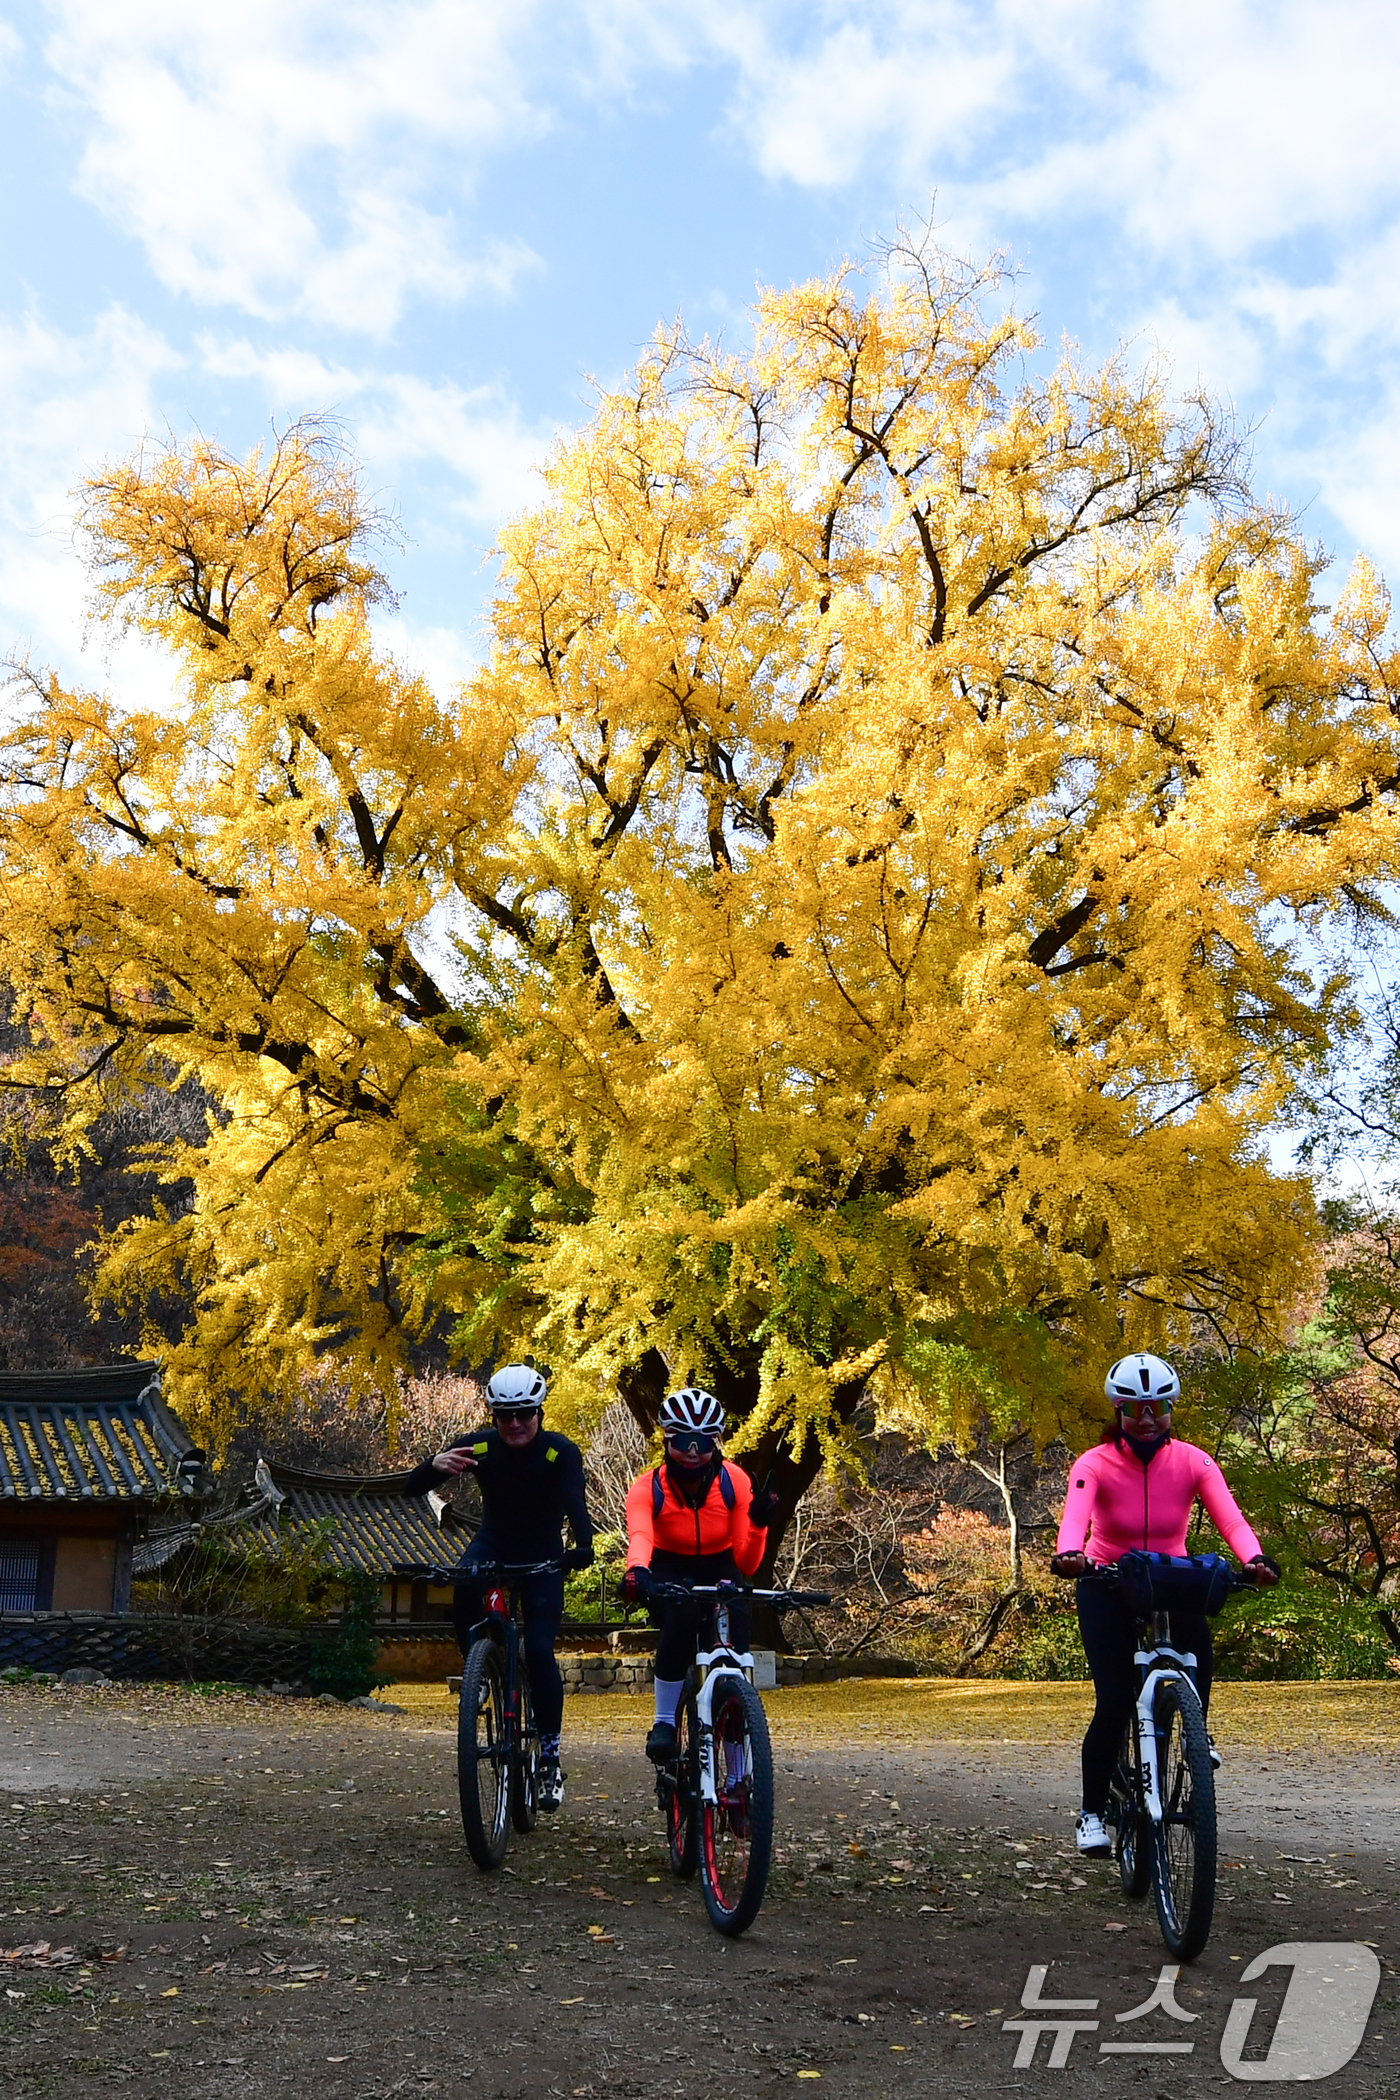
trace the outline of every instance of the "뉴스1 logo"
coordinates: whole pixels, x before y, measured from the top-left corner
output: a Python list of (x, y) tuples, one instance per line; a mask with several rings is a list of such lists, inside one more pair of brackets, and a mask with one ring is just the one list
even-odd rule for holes
[(1265, 2058), (1247, 2063), (1241, 2059), (1256, 2008), (1256, 2000), (1238, 1996), (1232, 2005), (1221, 2042), (1221, 2061), (1234, 2078), (1245, 2080), (1313, 2080), (1330, 2076), (1349, 2062), (1361, 2044), (1380, 1977), (1380, 1962), (1371, 1948), (1357, 1943), (1282, 1943), (1263, 1952), (1242, 1971), (1241, 1982), (1255, 1981), (1271, 1967), (1291, 1964), (1293, 1972)]
[[(1326, 2078), (1346, 2066), (1361, 2045), (1380, 1978), (1380, 1962), (1372, 1949), (1359, 1943), (1281, 1943), (1262, 1952), (1242, 1971), (1241, 1982), (1254, 1982), (1272, 1968), (1289, 1966), (1293, 1972), (1265, 2055), (1245, 2060), (1258, 2000), (1238, 1995), (1231, 2006), (1220, 2042), (1220, 2061), (1232, 2077), (1244, 2081), (1299, 2081)], [(1031, 1965), (1021, 1999), (1022, 2011), (1038, 2017), (1005, 2020), (1002, 2029), (1019, 2034), (1013, 2068), (1066, 2069), (1076, 2038), (1100, 2033), (1101, 2020), (1073, 2016), (1098, 2013), (1099, 1999), (1053, 1999), (1042, 1996), (1049, 1964)], [(1196, 2050), (1196, 2039), (1183, 2036), (1181, 2028), (1202, 2018), (1177, 2004), (1175, 1993), (1180, 1964), (1164, 1965), (1152, 1993), (1141, 2003), (1113, 2016), (1119, 2038), (1099, 2040), (1098, 2055), (1190, 2055)], [(1151, 2029), (1135, 2030), (1135, 2023), (1159, 2016)], [(1134, 2028), (1131, 2038), (1121, 2038), (1123, 2028)], [(1041, 2035), (1048, 2037), (1048, 2049), (1040, 2051)]]

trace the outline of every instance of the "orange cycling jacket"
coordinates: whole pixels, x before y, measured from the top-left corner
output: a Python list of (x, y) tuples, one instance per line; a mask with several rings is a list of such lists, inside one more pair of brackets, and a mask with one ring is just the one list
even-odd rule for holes
[[(748, 1577), (757, 1570), (764, 1552), (767, 1531), (752, 1524), (750, 1513), (754, 1489), (750, 1478), (741, 1468), (722, 1466), (699, 1506), (693, 1508), (678, 1496), (664, 1466), (637, 1477), (627, 1495), (628, 1566), (647, 1568), (655, 1550), (688, 1556), (707, 1556), (731, 1551), (740, 1574)], [(728, 1496), (723, 1488), (726, 1476), (729, 1484)]]

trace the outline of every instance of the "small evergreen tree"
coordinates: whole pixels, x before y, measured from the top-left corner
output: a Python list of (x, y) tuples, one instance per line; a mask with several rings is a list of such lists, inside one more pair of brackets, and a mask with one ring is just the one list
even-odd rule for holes
[(307, 1678), (317, 1691), (327, 1691), (344, 1701), (368, 1694), (391, 1680), (387, 1673), (375, 1669), (380, 1646), (373, 1632), (379, 1604), (379, 1584), (372, 1575), (357, 1571), (344, 1577), (344, 1606), (337, 1629), (331, 1637), (314, 1645)]

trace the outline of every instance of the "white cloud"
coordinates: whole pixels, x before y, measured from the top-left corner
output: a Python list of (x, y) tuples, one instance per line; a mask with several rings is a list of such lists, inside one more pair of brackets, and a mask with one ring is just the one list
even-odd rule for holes
[(1400, 10), (1378, 0), (1138, 0), (779, 0), (587, 0), (597, 43), (656, 67), (722, 63), (731, 75), (729, 119), (734, 139), (769, 179), (816, 191), (856, 193), (888, 223), (936, 198), (941, 237), (973, 253), (1007, 245), (1025, 273), (1022, 300), (1085, 332), (1096, 312), (1144, 348), (1160, 342), (1182, 381), (1231, 394), (1258, 421), (1261, 478), (1304, 499), (1320, 493), (1336, 519), (1400, 568), (1400, 526), (1390, 494), (1400, 462), (1400, 387), (1389, 382), (1400, 347), (1400, 127), (1393, 118), (1400, 75)]
[(24, 47), (19, 34), (9, 22), (0, 18), (0, 78), (22, 56)]
[(536, 133), (545, 120), (527, 91), (514, 47), (535, 13), (529, 0), (243, 0), (220, 30), (210, 10), (176, 0), (49, 0), (53, 26), (46, 50), (58, 102), (88, 134), (76, 177), (80, 193), (144, 246), (153, 271), (172, 291), (270, 318), (291, 314), (373, 334), (387, 334), (411, 299), (455, 300), (476, 292), (507, 294), (535, 260), (523, 244), (506, 236), (474, 245), (459, 223), (480, 157)]
[[(68, 676), (92, 682), (95, 666), (79, 661), (86, 579), (73, 539), (74, 488), (107, 457), (126, 455), (144, 433), (159, 430), (159, 383), (182, 363), (167, 341), (121, 307), (111, 307), (82, 335), (63, 334), (32, 315), (0, 329), (0, 656), (32, 651), (36, 658), (57, 663)], [(118, 653), (144, 679), (140, 646)]]
[(1137, 236), (1169, 251), (1188, 239), (1221, 256), (1313, 226), (1355, 223), (1368, 209), (1391, 207), (1400, 170), (1400, 130), (1393, 123), (1400, 14), (1385, 0), (1144, 0), (1130, 8), (1105, 0), (809, 0), (751, 0), (704, 13), (683, 4), (667, 10), (675, 41), (687, 24), (690, 55), (723, 54), (737, 73), (736, 124), (755, 161), (769, 174), (814, 187), (849, 183), (862, 170), (978, 193), (1026, 220), (1070, 210), (1120, 218)]
[(221, 343), (206, 334), (199, 343), (203, 368), (215, 376), (255, 382), (274, 419), (285, 421), (304, 412), (343, 414), (369, 481), (379, 475), (400, 476), (405, 468), (425, 464), (445, 470), (458, 484), (448, 503), (454, 515), (487, 532), (543, 493), (537, 473), (553, 442), (553, 428), (529, 421), (498, 386), (464, 388), (452, 382), (435, 382), (413, 372), (362, 371), (293, 349), (263, 351), (245, 339)]
[(450, 700), (483, 660), (486, 646), (484, 635), (479, 649), (461, 627), (417, 624), (398, 615), (379, 616), (375, 624), (376, 646), (393, 656), (404, 667), (425, 677), (432, 691), (442, 703)]
[(553, 442), (553, 430), (541, 424), (532, 424), (494, 387), (464, 389), (402, 373), (380, 382), (358, 425), (359, 444), (366, 461), (399, 467), (411, 462), (435, 462), (447, 468), (463, 486), (452, 505), (458, 514), (489, 531), (545, 493), (537, 474)]
[[(472, 573), (489, 536), (501, 520), (541, 493), (536, 471), (552, 443), (552, 431), (525, 418), (501, 391), (432, 384), (411, 373), (363, 371), (292, 349), (261, 353), (247, 341), (200, 340), (194, 358), (184, 358), (161, 336), (121, 307), (111, 307), (85, 333), (67, 334), (33, 313), (0, 329), (0, 660), (19, 655), (56, 668), (70, 684), (115, 686), (128, 701), (167, 707), (177, 673), (167, 653), (149, 642), (99, 631), (84, 642), (88, 581), (74, 533), (77, 488), (104, 460), (128, 456), (145, 434), (165, 439), (164, 397), (198, 387), (201, 375), (246, 386), (258, 411), (281, 423), (310, 407), (340, 411), (371, 495), (409, 483), (415, 488), (405, 526), (411, 545), (429, 541), (432, 560), (460, 573), (461, 622), (450, 626), (418, 612), (387, 613), (376, 622), (381, 645), (426, 675), (444, 697), (466, 677), (485, 646), (476, 630), (484, 587)], [(0, 720), (11, 704), (0, 696)]]

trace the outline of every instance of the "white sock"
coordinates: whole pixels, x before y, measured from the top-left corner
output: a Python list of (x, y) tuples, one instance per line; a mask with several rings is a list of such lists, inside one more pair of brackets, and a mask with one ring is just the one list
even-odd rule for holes
[(654, 1678), (655, 1718), (657, 1722), (673, 1725), (684, 1687), (684, 1680), (671, 1681)]

